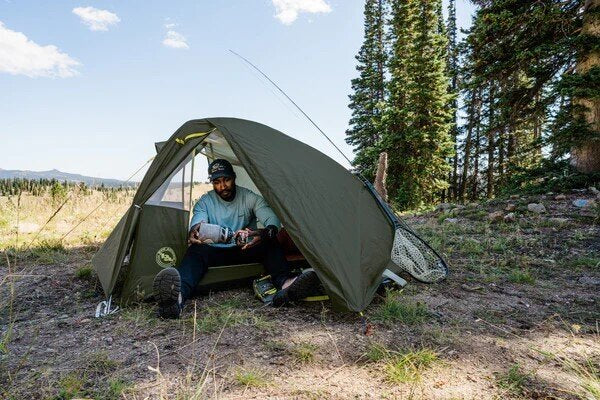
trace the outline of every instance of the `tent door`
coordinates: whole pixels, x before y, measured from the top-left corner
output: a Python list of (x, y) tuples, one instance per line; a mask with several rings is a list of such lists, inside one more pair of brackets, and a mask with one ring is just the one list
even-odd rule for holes
[(186, 241), (189, 217), (189, 211), (175, 208), (149, 205), (145, 204), (142, 209), (137, 229), (129, 267), (129, 273), (123, 289), (123, 295), (125, 299), (145, 298), (151, 294), (153, 278), (162, 269), (179, 265), (187, 247)]

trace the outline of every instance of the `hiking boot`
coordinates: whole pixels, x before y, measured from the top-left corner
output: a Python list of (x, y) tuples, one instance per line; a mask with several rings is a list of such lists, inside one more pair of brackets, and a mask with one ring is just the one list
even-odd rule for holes
[(154, 295), (158, 302), (158, 313), (161, 318), (170, 319), (175, 319), (179, 318), (183, 307), (181, 292), (181, 281), (179, 273), (177, 269), (172, 267), (161, 270), (156, 276), (153, 283), (153, 289)]
[(288, 287), (277, 292), (273, 298), (272, 303), (273, 306), (277, 307), (301, 300), (307, 297), (315, 295), (319, 293), (320, 283), (316, 273), (313, 271), (309, 271), (303, 273), (296, 278)]

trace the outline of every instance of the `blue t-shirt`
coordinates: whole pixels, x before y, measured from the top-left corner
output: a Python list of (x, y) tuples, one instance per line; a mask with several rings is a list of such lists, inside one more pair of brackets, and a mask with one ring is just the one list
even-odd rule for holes
[[(193, 209), (193, 216), (191, 220), (190, 227), (191, 227), (201, 222), (205, 222), (230, 228), (234, 232), (247, 227), (256, 228), (256, 220), (260, 221), (264, 226), (273, 225), (280, 228), (280, 222), (266, 202), (261, 196), (241, 186), (236, 186), (236, 193), (235, 198), (231, 201), (225, 201), (213, 190), (206, 193), (197, 201)], [(218, 246), (235, 246), (235, 244), (221, 244), (212, 244)]]

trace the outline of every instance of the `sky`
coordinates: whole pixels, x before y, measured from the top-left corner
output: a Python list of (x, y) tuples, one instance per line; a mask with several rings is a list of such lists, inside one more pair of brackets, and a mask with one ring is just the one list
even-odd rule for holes
[[(348, 107), (351, 79), (357, 77), (354, 58), (363, 40), (363, 0), (192, 0), (166, 1), (116, 0), (64, 1), (0, 0), (0, 169), (48, 170), (53, 169), (96, 177), (126, 179), (155, 153), (154, 142), (165, 140), (187, 120), (209, 117), (233, 117), (249, 119), (266, 124), (314, 147), (346, 166), (348, 162), (297, 110), (244, 63), (228, 51), (234, 50), (253, 62), (275, 81), (329, 136), (348, 158), (352, 159), (352, 149), (344, 140), (350, 114)], [(467, 0), (457, 0), (458, 27), (468, 28), (474, 8)]]

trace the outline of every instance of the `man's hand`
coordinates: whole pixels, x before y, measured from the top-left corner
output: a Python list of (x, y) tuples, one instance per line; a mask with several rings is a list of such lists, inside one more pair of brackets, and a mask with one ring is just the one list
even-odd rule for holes
[(199, 232), (200, 227), (201, 223), (194, 225), (190, 230), (187, 241), (188, 245), (197, 244), (202, 244), (204, 238), (200, 237)]
[[(236, 231), (234, 235), (235, 239), (237, 245), (242, 247), (241, 250), (245, 250), (254, 246), (260, 243), (261, 239), (260, 232), (252, 230), (247, 228), (240, 230)], [(248, 238), (252, 237), (252, 241), (248, 242)]]

